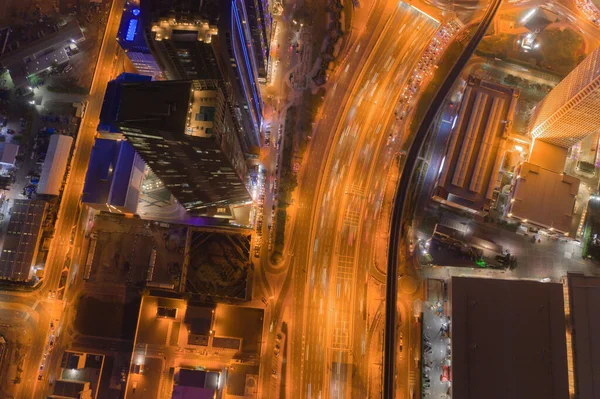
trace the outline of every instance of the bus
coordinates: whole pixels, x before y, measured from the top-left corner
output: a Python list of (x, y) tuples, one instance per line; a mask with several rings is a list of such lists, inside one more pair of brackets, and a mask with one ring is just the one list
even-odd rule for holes
[(85, 266), (84, 271), (84, 280), (89, 280), (91, 272), (92, 265), (94, 257), (95, 250), (97, 242), (97, 235), (95, 234), (91, 234), (90, 237), (91, 238), (89, 247)]

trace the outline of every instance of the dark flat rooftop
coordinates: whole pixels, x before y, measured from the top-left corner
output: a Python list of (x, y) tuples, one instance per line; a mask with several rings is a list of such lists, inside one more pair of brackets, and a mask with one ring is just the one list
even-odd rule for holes
[(207, 306), (193, 305), (189, 304), (187, 308), (184, 320), (184, 323), (188, 324), (190, 329), (191, 333), (201, 335), (209, 335), (212, 325), (213, 314), (214, 306)]
[(121, 97), (117, 119), (117, 123), (125, 126), (138, 128), (142, 130), (149, 130), (169, 132), (175, 135), (183, 135), (185, 132), (187, 116), (192, 85), (192, 81), (155, 81), (149, 82), (122, 83), (121, 90)]
[(574, 357), (575, 383), (578, 399), (595, 399), (600, 397), (600, 373), (598, 369), (600, 362), (600, 344), (597, 339), (600, 335), (600, 278), (573, 274), (568, 274), (568, 280), (572, 327), (573, 331), (572, 342)]
[(260, 354), (264, 313), (264, 309), (256, 308), (219, 304), (216, 309), (215, 313), (213, 345), (217, 346), (216, 341), (220, 347), (229, 348), (234, 348), (238, 339), (241, 339), (241, 352), (248, 354)]
[(566, 331), (562, 284), (529, 281), (453, 277), (451, 281), (451, 295), (452, 317), (451, 323), (452, 351), (453, 397), (463, 399), (530, 399), (534, 398), (555, 399), (569, 398), (567, 374)]
[(218, 389), (218, 384), (219, 372), (213, 371), (198, 370), (184, 369), (180, 369), (178, 377), (178, 385), (183, 386), (197, 387), (201, 388)]

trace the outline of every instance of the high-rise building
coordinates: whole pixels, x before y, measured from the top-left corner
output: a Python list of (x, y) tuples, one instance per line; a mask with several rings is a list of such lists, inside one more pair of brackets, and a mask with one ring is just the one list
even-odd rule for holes
[(234, 103), (237, 110), (242, 110), (242, 120), (250, 116), (254, 135), (248, 139), (251, 146), (256, 146), (260, 144), (259, 133), (262, 122), (263, 103), (258, 80), (258, 72), (254, 48), (249, 29), (250, 29), (244, 1), (240, 0), (221, 1), (219, 25), (219, 34), (215, 43), (225, 75), (237, 78), (230, 80), (234, 94)]
[(142, 75), (150, 76), (154, 79), (162, 80), (165, 77), (163, 73), (149, 49), (145, 39), (143, 25), (141, 22), (141, 13), (139, 4), (139, 0), (127, 0), (122, 14), (121, 21), (117, 35), (117, 40), (138, 73)]
[(269, 11), (269, 4), (268, 0), (244, 0), (246, 7), (246, 12), (249, 25), (257, 65), (259, 81), (262, 83), (266, 82), (269, 59), (270, 43), (272, 24), (272, 17)]
[(99, 120), (99, 123), (97, 127), (98, 132), (107, 133), (115, 133), (117, 138), (121, 138), (119, 129), (115, 123), (119, 107), (121, 83), (127, 82), (131, 83), (138, 82), (150, 82), (152, 78), (150, 76), (130, 73), (122, 73), (107, 85)]
[(211, 13), (203, 9), (196, 12), (186, 11), (176, 7), (180, 3), (166, 4), (160, 4), (160, 0), (145, 0), (142, 4), (143, 10), (146, 40), (155, 58), (168, 79), (172, 80), (191, 79), (223, 79), (218, 62), (218, 58), (213, 46), (213, 39), (218, 33), (218, 14)]
[(253, 41), (250, 22), (244, 1), (240, 0), (142, 0), (141, 13), (148, 45), (156, 60), (168, 79), (204, 79), (217, 80), (221, 82), (227, 103), (240, 129), (238, 132), (244, 153), (249, 153), (260, 144), (260, 129), (262, 121), (263, 104), (259, 86), (259, 67)]
[[(160, 178), (164, 185), (186, 210), (194, 214), (205, 214), (208, 208), (243, 203), (251, 199), (246, 187), (247, 165), (238, 140), (232, 114), (226, 105), (225, 96), (217, 80), (133, 82), (116, 80), (109, 83), (107, 93), (114, 98), (104, 104), (111, 107), (113, 111), (103, 110), (101, 117), (112, 118), (114, 125), (120, 130), (153, 172)], [(101, 120), (101, 124), (110, 125), (106, 120)]]
[(531, 118), (530, 129), (533, 137), (564, 148), (569, 148), (590, 134), (596, 131), (600, 125), (600, 48), (597, 48), (589, 55), (537, 105)]

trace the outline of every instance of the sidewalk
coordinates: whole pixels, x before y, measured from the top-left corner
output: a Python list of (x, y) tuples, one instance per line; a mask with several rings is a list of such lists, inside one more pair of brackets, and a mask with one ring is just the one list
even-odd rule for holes
[(423, 306), (423, 365), (422, 376), (423, 398), (445, 398), (450, 386), (449, 382), (442, 382), (443, 366), (450, 366), (450, 339), (448, 335), (445, 331), (449, 329), (450, 319), (444, 315), (442, 302), (425, 302)]

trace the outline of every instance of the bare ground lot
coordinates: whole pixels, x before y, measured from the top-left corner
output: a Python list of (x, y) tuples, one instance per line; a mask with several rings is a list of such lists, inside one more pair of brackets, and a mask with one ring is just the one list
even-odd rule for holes
[(250, 236), (242, 234), (222, 233), (198, 230), (192, 233), (188, 249), (190, 262), (187, 275), (186, 287), (188, 291), (205, 299), (212, 297), (235, 299), (244, 299), (247, 294), (247, 285), (250, 268)]
[[(185, 246), (186, 228), (180, 226), (162, 227), (157, 224), (134, 218), (127, 218), (106, 214), (96, 216), (94, 223), (94, 231), (97, 235), (97, 242), (90, 274), (89, 283), (102, 283), (143, 286), (148, 280), (158, 283), (164, 283), (178, 285), (183, 261), (183, 251)], [(157, 252), (151, 274), (149, 270), (153, 250)]]

